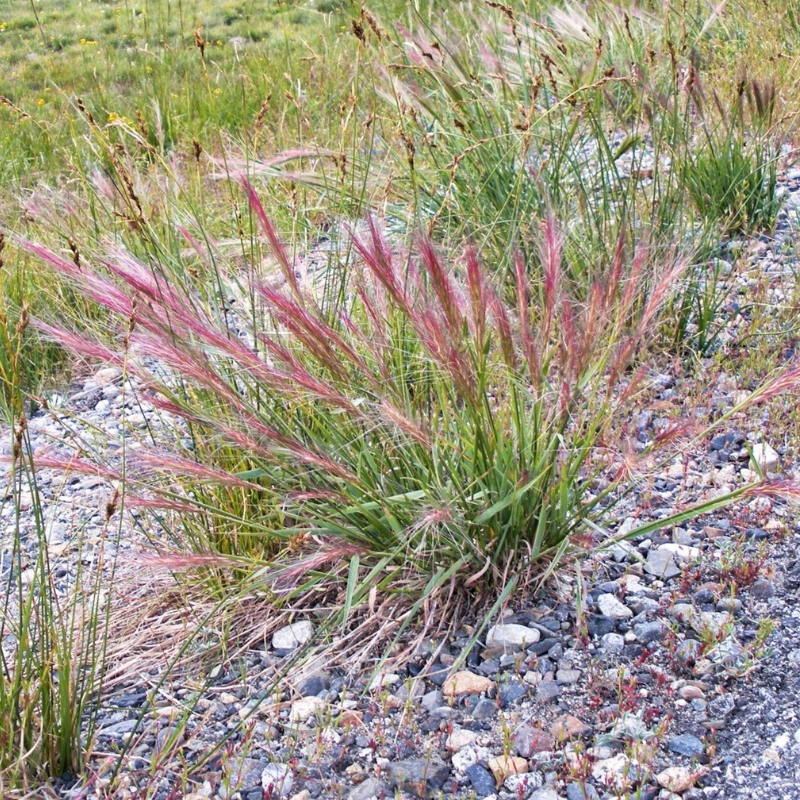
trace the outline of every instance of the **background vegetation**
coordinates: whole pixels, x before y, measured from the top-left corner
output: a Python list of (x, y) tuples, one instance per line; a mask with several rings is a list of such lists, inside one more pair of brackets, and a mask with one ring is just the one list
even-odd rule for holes
[[(145, 375), (187, 427), (192, 447), (157, 449), (140, 465), (161, 478), (126, 484), (140, 503), (162, 501), (160, 552), (221, 560), (197, 584), (217, 598), (268, 585), (275, 598), (303, 593), (336, 610), (329, 624), (343, 625), (380, 591), (413, 612), (376, 642), (395, 636), (445, 585), (459, 583), (448, 611), (499, 603), (520, 579), (589, 549), (640, 462), (626, 449), (620, 431), (638, 409), (640, 381), (651, 365), (676, 358), (688, 372), (728, 356), (720, 346), (729, 292), (718, 257), (776, 229), (785, 199), (777, 179), (793, 163), (800, 60), (800, 5), (782, 0), (620, 4), (403, 0), (283, 2), (176, 0), (49, 2), (0, 0), (0, 61), (5, 79), (0, 106), (0, 371), (5, 416), (15, 442), (11, 483), (17, 497), (35, 473), (21, 419), (81, 368), (58, 344), (143, 375), (138, 355), (158, 360), (171, 372)], [(15, 786), (82, 765), (81, 714), (99, 692), (107, 606), (94, 600), (80, 626), (71, 605), (61, 612), (42, 561), (30, 591), (8, 584), (24, 601), (13, 619), (20, 646), (3, 666), (0, 741), (9, 757), (1, 766)], [(745, 364), (756, 393), (736, 413), (796, 386), (796, 371), (763, 382), (779, 359), (767, 350), (763, 361)], [(92, 655), (89, 674), (53, 682), (75, 648)], [(658, 442), (668, 449), (704, 434), (678, 425)], [(751, 490), (745, 487), (684, 512), (687, 516), (732, 502)], [(192, 504), (196, 513), (169, 514), (170, 503)]]

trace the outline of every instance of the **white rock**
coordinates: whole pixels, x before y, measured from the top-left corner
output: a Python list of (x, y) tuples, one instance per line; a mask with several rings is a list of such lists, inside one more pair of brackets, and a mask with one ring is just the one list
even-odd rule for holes
[(293, 777), (291, 768), (287, 765), (279, 764), (271, 764), (262, 771), (262, 787), (268, 794), (268, 796), (275, 798), (289, 796), (293, 785)]
[(401, 681), (401, 676), (396, 673), (380, 673), (371, 680), (367, 691), (372, 691), (381, 690), (395, 685)]
[(121, 371), (115, 367), (105, 367), (107, 368), (102, 368), (95, 373), (92, 379), (98, 386), (103, 386), (112, 382), (121, 377)]
[(626, 606), (612, 594), (602, 594), (598, 597), (597, 602), (599, 608), (602, 614), (612, 619), (630, 619), (633, 615), (632, 610)]
[(305, 722), (311, 717), (320, 709), (326, 706), (326, 702), (320, 698), (312, 696), (298, 699), (292, 704), (289, 717), (290, 721), (294, 723)]
[(503, 782), (503, 788), (507, 791), (511, 792), (514, 797), (527, 797), (531, 791), (540, 789), (543, 784), (543, 778), (539, 772), (534, 771), (529, 773), (511, 775)]
[(492, 758), (492, 754), (487, 748), (476, 745), (469, 745), (453, 753), (451, 761), (453, 768), (456, 772), (463, 773), (470, 767), (480, 762), (487, 763)]
[(540, 638), (540, 632), (536, 629), (530, 628), (526, 626), (518, 624), (499, 624), (491, 627), (488, 632), (486, 641), (487, 647), (523, 647), (538, 642)]
[(277, 650), (291, 651), (308, 642), (312, 637), (314, 633), (314, 626), (310, 621), (304, 620), (284, 627), (275, 632), (272, 638), (272, 647)]
[(476, 732), (465, 729), (455, 729), (449, 736), (446, 743), (447, 749), (452, 752), (456, 752), (467, 746), (473, 745), (477, 741), (478, 735)]
[(592, 776), (597, 783), (604, 786), (614, 786), (625, 776), (632, 770), (632, 762), (623, 754), (621, 753), (615, 756), (597, 761), (592, 767)]
[(751, 466), (754, 470), (758, 467), (764, 472), (773, 472), (777, 470), (780, 465), (780, 456), (767, 442), (754, 444), (752, 448)]
[(701, 554), (701, 549), (684, 544), (672, 543), (664, 543), (657, 549), (672, 553), (677, 561), (686, 562), (692, 561), (698, 559)]

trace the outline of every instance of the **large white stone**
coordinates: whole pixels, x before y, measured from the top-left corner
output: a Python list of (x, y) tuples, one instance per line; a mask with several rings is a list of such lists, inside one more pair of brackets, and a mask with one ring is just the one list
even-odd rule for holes
[(522, 647), (538, 642), (540, 638), (540, 632), (536, 629), (530, 628), (525, 625), (513, 624), (498, 624), (491, 627), (488, 632), (487, 637), (487, 647)]
[(598, 607), (603, 615), (612, 619), (630, 619), (633, 615), (632, 610), (626, 606), (611, 593), (606, 593), (599, 596), (597, 600)]
[(296, 649), (309, 641), (312, 637), (314, 633), (314, 626), (310, 621), (304, 620), (284, 627), (275, 632), (272, 639), (272, 645), (276, 650), (289, 651)]

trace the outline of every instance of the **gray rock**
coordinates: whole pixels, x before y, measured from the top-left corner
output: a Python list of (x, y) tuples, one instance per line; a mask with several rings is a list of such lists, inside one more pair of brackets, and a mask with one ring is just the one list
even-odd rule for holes
[(608, 633), (601, 637), (601, 645), (607, 653), (614, 654), (622, 652), (625, 642), (624, 637), (616, 633)]
[(538, 686), (537, 695), (539, 700), (543, 703), (548, 703), (554, 701), (561, 695), (562, 691), (561, 687), (554, 681), (543, 681)]
[(372, 800), (372, 798), (381, 798), (381, 795), (388, 794), (389, 789), (383, 781), (376, 777), (370, 777), (361, 784), (350, 791), (347, 796), (347, 800)]
[(775, 595), (775, 591), (774, 584), (770, 581), (764, 578), (759, 578), (754, 582), (750, 588), (750, 595), (755, 598), (760, 599), (772, 599)]
[(137, 727), (137, 719), (127, 719), (111, 724), (103, 728), (99, 731), (100, 735), (116, 737), (133, 732)]
[(394, 762), (387, 765), (385, 769), (386, 779), (391, 787), (395, 787), (417, 797), (426, 797), (430, 793), (441, 788), (449, 776), (450, 770), (448, 766), (438, 758), (434, 757), (429, 760), (412, 758)]
[(669, 579), (677, 576), (681, 574), (681, 570), (677, 566), (672, 553), (665, 550), (655, 550), (651, 549), (648, 553), (644, 566), (645, 571), (654, 576), (661, 579)]
[(420, 702), (422, 707), (429, 712), (442, 705), (443, 699), (443, 693), (439, 688), (423, 695)]
[(643, 644), (647, 644), (662, 640), (667, 632), (668, 628), (663, 622), (657, 620), (650, 622), (646, 622), (634, 625), (633, 630), (638, 641)]
[(264, 768), (261, 774), (261, 785), (264, 791), (268, 793), (268, 796), (273, 798), (288, 797), (291, 793), (294, 780), (291, 767), (286, 764), (270, 764)]
[(529, 796), (528, 800), (559, 800), (559, 796), (557, 792), (550, 787), (545, 787), (539, 789)]
[(265, 769), (271, 766), (268, 762), (249, 758), (231, 761), (227, 769), (226, 781), (229, 794), (238, 791), (243, 792), (262, 787), (262, 775)]
[(572, 669), (559, 669), (556, 673), (556, 682), (561, 685), (568, 685), (576, 683), (580, 678), (581, 674), (580, 670)]
[(614, 620), (602, 615), (591, 615), (588, 619), (587, 627), (589, 635), (601, 637), (606, 634), (614, 631), (616, 625)]
[(602, 614), (614, 620), (629, 619), (633, 616), (633, 612), (612, 594), (608, 593), (599, 595), (597, 600), (597, 604)]
[(532, 771), (527, 773), (517, 774), (510, 775), (503, 783), (503, 788), (507, 791), (511, 793), (514, 798), (531, 798), (533, 792), (541, 788), (543, 784), (542, 774), (537, 771)]
[(705, 747), (700, 739), (693, 735), (689, 734), (683, 734), (670, 739), (667, 743), (667, 748), (672, 752), (692, 758), (702, 755), (705, 751)]
[(495, 716), (497, 709), (495, 701), (483, 698), (478, 701), (472, 710), (471, 715), (475, 720), (486, 720), (491, 719)]
[(566, 788), (566, 792), (567, 800), (599, 800), (599, 796), (593, 786), (590, 784), (569, 783)]
[(494, 777), (486, 768), (478, 764), (474, 764), (466, 769), (466, 774), (476, 794), (480, 797), (486, 797), (495, 794), (496, 784)]

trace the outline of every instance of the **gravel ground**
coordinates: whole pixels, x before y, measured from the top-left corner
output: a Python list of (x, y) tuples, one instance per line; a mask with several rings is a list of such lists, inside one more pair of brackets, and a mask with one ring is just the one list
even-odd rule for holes
[[(549, 800), (720, 798), (800, 798), (800, 608), (798, 604), (800, 530), (791, 509), (778, 500), (759, 498), (734, 511), (613, 548), (582, 566), (585, 606), (576, 610), (574, 575), (564, 575), (542, 595), (518, 595), (455, 671), (452, 667), (480, 620), (468, 620), (449, 640), (426, 640), (409, 660), (371, 680), (334, 664), (316, 668), (270, 692), (277, 673), (314, 629), (316, 619), (299, 619), (235, 662), (217, 664), (203, 684), (192, 681), (153, 693), (162, 667), (155, 663), (118, 683), (100, 711), (95, 778), (87, 788), (65, 779), (61, 794), (72, 797), (106, 797), (108, 755), (130, 743), (116, 797), (255, 798), (341, 798), (435, 797)], [(33, 446), (38, 455), (68, 453), (69, 438), (91, 437), (114, 464), (122, 446), (124, 408), (132, 442), (164, 428), (164, 422), (113, 369), (102, 369), (68, 395), (57, 412), (36, 414), (29, 423)], [(768, 418), (724, 430), (658, 476), (649, 491), (632, 496), (624, 526), (669, 513), (676, 507), (752, 479), (749, 447), (762, 444)], [(105, 480), (42, 469), (39, 476), (56, 584), (66, 592), (79, 568), (94, 565), (90, 543), (99, 536), (112, 490)], [(644, 445), (675, 415), (706, 417), (731, 406), (744, 391), (731, 376), (719, 376), (699, 401), (688, 402), (693, 389), (679, 371), (654, 374), (652, 399), (636, 421), (636, 438)], [(750, 269), (736, 273), (731, 303), (752, 288), (755, 272), (769, 276), (773, 301), (785, 299), (793, 262), (790, 229), (800, 209), (800, 172), (785, 177), (788, 201), (776, 239), (743, 243)], [(792, 474), (797, 453), (772, 440), (762, 454), (766, 469)], [(147, 544), (130, 515), (124, 519), (118, 555), (132, 560)], [(3, 575), (12, 569), (8, 543), (13, 531), (13, 507), (7, 501), (0, 512), (4, 528)], [(744, 319), (733, 315), (721, 345), (734, 344)], [(175, 712), (191, 706), (185, 731), (175, 729)], [(32, 560), (36, 543), (31, 521), (22, 520)], [(227, 743), (203, 766), (194, 768), (227, 735)]]

